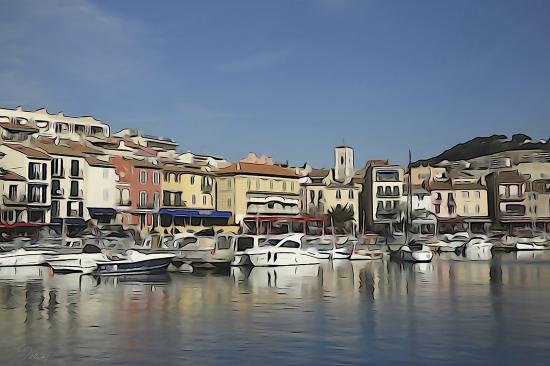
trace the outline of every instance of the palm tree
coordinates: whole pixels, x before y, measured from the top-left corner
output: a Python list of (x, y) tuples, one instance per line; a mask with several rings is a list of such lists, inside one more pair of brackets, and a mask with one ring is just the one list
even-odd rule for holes
[(349, 224), (354, 221), (354, 209), (347, 204), (343, 206), (339, 204), (335, 207), (332, 207), (328, 212), (328, 216), (331, 220), (335, 228), (339, 231), (344, 231)]

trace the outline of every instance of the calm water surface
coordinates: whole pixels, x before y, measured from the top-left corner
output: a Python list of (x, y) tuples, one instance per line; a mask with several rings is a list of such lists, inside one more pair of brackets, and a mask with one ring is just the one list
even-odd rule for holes
[(471, 256), (472, 260), (454, 255), (436, 256), (432, 264), (402, 264), (389, 261), (367, 262), (342, 261), (313, 266), (202, 271), (191, 274), (175, 273), (145, 277), (101, 277), (52, 274), (48, 267), (0, 268), (0, 365), (101, 365), (264, 364), (416, 364), (426, 365), (457, 364), (549, 364), (550, 353), (550, 253), (498, 253), (493, 256)]

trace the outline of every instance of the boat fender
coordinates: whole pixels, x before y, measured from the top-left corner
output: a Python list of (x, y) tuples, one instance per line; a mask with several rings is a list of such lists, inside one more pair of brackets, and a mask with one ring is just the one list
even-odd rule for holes
[(212, 249), (211, 249), (210, 253), (211, 255), (215, 255), (216, 251), (216, 249), (214, 248)]

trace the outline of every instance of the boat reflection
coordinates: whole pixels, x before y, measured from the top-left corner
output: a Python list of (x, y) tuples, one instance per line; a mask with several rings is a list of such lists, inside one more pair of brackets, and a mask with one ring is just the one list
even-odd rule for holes
[(21, 266), (19, 267), (0, 267), (0, 281), (10, 282), (15, 283), (23, 283), (31, 281), (38, 281), (52, 273), (51, 268), (44, 266)]

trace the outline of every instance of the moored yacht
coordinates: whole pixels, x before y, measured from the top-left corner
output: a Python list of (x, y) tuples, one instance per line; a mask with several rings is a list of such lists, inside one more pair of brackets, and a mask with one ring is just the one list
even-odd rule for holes
[(264, 246), (258, 248), (248, 249), (245, 252), (248, 256), (253, 266), (274, 266), (318, 264), (330, 258), (330, 254), (320, 252), (312, 246), (306, 248), (307, 245), (304, 239), (305, 234), (292, 234), (280, 239), (271, 238), (266, 241)]
[(52, 251), (42, 250), (27, 250), (22, 248), (6, 251), (0, 253), (0, 267), (25, 266), (45, 265), (48, 257), (56, 253)]
[(73, 272), (80, 272), (86, 274), (92, 273), (97, 267), (97, 261), (108, 261), (107, 257), (98, 246), (91, 244), (87, 244), (82, 249), (81, 253), (69, 254), (62, 254), (54, 256), (48, 259), (47, 263), (52, 268), (54, 272), (66, 273)]

